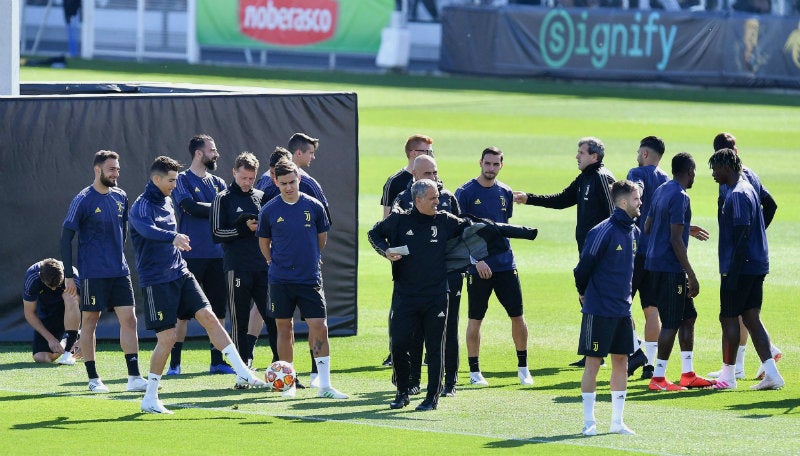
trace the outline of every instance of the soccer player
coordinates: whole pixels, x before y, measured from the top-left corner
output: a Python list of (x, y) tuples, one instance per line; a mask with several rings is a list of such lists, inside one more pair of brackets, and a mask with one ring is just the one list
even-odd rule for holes
[[(187, 264), (188, 269), (194, 275), (210, 302), (214, 313), (223, 327), (227, 306), (227, 299), (221, 247), (213, 242), (209, 225), (211, 204), (216, 194), (228, 188), (223, 179), (210, 173), (216, 169), (219, 154), (214, 140), (210, 135), (200, 134), (192, 137), (189, 142), (189, 152), (192, 158), (191, 167), (178, 174), (177, 186), (172, 194), (172, 201), (181, 208), (176, 211), (180, 213), (178, 231), (192, 239), (192, 249), (181, 253)], [(187, 320), (178, 319), (176, 326), (176, 341), (171, 351), (170, 362), (166, 375), (180, 375), (181, 352), (187, 329)], [(223, 360), (222, 353), (210, 344), (210, 373), (231, 374), (235, 371)]]
[[(318, 372), (319, 389), (318, 396), (335, 399), (348, 399), (348, 395), (340, 392), (331, 386), (330, 375), (330, 349), (328, 337), (327, 312), (322, 284), (321, 265), (321, 251), (325, 246), (330, 225), (322, 203), (299, 191), (300, 174), (295, 164), (288, 161), (280, 161), (274, 166), (275, 182), (282, 194), (263, 206), (259, 214), (257, 234), (259, 246), (264, 258), (269, 266), (270, 312), (275, 319), (278, 330), (278, 352), (281, 360), (293, 363), (293, 344), (294, 340), (293, 317), (295, 310), (299, 309), (308, 326), (309, 334), (309, 343)], [(294, 397), (297, 388), (293, 387), (282, 394), (286, 397)]]
[[(72, 351), (78, 336), (80, 320), (79, 300), (80, 282), (77, 283), (79, 293), (71, 294), (66, 292), (64, 284), (64, 273), (62, 263), (52, 258), (48, 258), (31, 265), (26, 272), (23, 291), (23, 305), (25, 318), (34, 330), (33, 339), (33, 360), (38, 363), (49, 363), (57, 360), (60, 365), (74, 365), (76, 361)], [(79, 278), (77, 270), (73, 267), (73, 278)], [(62, 335), (65, 335), (65, 346), (61, 345)]]
[(631, 317), (632, 292), (631, 285), (634, 268), (634, 259), (638, 245), (639, 231), (634, 219), (640, 216), (641, 201), (638, 184), (626, 180), (615, 182), (611, 188), (611, 196), (616, 208), (610, 217), (590, 230), (574, 272), (575, 281), (582, 306), (582, 321), (578, 353), (587, 357), (581, 384), (581, 391), (584, 409), (584, 420), (583, 435), (597, 435), (594, 409), (596, 398), (597, 375), (603, 358), (611, 353), (611, 381), (612, 415), (610, 433), (625, 434), (636, 434), (623, 423), (623, 411), (626, 397), (628, 355), (633, 349), (633, 329)]
[[(742, 175), (755, 190), (761, 203), (765, 229), (767, 229), (773, 219), (777, 209), (777, 204), (771, 194), (762, 184), (758, 175), (748, 167), (742, 165)], [(744, 365), (745, 354), (748, 336), (748, 330), (740, 317), (740, 340), (736, 358), (735, 379), (745, 378)], [(713, 143), (714, 151), (725, 149), (732, 149), (738, 155), (735, 138), (731, 133), (722, 132), (715, 136)], [(721, 183), (719, 187), (718, 210), (718, 216), (721, 215), (722, 204), (725, 196), (729, 190), (729, 186)], [(776, 362), (782, 358), (782, 353), (775, 345), (771, 345), (770, 350)], [(764, 372), (760, 367), (756, 375), (756, 379), (763, 379)], [(719, 377), (721, 370), (707, 374), (713, 378)]]
[(228, 302), (230, 311), (232, 340), (242, 358), (248, 360), (253, 354), (249, 351), (248, 328), (251, 307), (253, 303), (263, 318), (267, 318), (268, 282), (268, 267), (266, 261), (258, 252), (258, 240), (255, 234), (258, 215), (262, 205), (263, 192), (253, 188), (259, 165), (255, 156), (249, 152), (243, 152), (236, 157), (233, 172), (233, 180), (228, 188), (218, 193), (214, 199), (211, 210), (211, 232), (214, 242), (223, 244), (223, 267), (227, 280)]
[[(477, 262), (469, 267), (467, 274), (468, 306), (468, 321), (466, 337), (471, 384), (487, 386), (488, 382), (481, 373), (479, 362), (481, 324), (488, 308), (488, 301), (493, 291), (511, 320), (513, 341), (516, 349), (519, 381), (523, 385), (533, 385), (533, 379), (528, 368), (527, 353), (528, 331), (523, 311), (523, 298), (513, 253), (509, 246), (508, 251)], [(507, 223), (512, 215), (514, 197), (511, 189), (496, 178), (503, 166), (503, 153), (498, 147), (489, 147), (483, 150), (479, 162), (481, 173), (457, 189), (455, 195), (462, 213), (488, 219), (497, 222)]]
[(236, 348), (213, 312), (207, 298), (180, 253), (191, 249), (189, 236), (178, 232), (173, 204), (170, 195), (176, 187), (180, 165), (170, 157), (158, 156), (150, 167), (150, 179), (143, 192), (132, 205), (130, 216), (132, 241), (136, 255), (136, 264), (145, 304), (146, 328), (156, 332), (157, 342), (150, 359), (150, 369), (144, 397), (141, 403), (141, 410), (148, 413), (172, 414), (158, 397), (160, 379), (176, 337), (175, 325), (179, 317), (184, 319), (195, 318), (205, 328), (211, 342), (228, 358), (237, 375), (236, 385), (265, 386), (264, 382), (254, 376), (239, 356)]
[(740, 338), (740, 319), (750, 332), (757, 352), (762, 362), (761, 370), (765, 373), (763, 380), (750, 388), (757, 390), (778, 389), (784, 385), (784, 381), (777, 369), (771, 350), (770, 338), (760, 319), (763, 296), (763, 282), (769, 271), (769, 263), (766, 227), (762, 206), (758, 193), (743, 175), (741, 161), (733, 149), (725, 148), (715, 151), (709, 161), (714, 181), (728, 188), (721, 207), (719, 219), (719, 267), (721, 276), (720, 295), (720, 321), (722, 328), (723, 365), (716, 385), (718, 389), (736, 389), (735, 365)]
[[(644, 232), (650, 235), (645, 265), (650, 274), (654, 300), (658, 301), (658, 309), (661, 325), (658, 341), (657, 358), (649, 389), (657, 391), (672, 391), (713, 386), (714, 382), (696, 375), (693, 366), (694, 327), (697, 315), (693, 300), (699, 293), (699, 283), (688, 257), (687, 250), (691, 226), (691, 211), (690, 200), (686, 190), (693, 188), (696, 166), (690, 154), (681, 151), (672, 158), (672, 179), (659, 187), (653, 194), (650, 210), (645, 222)], [(677, 334), (681, 350), (682, 374), (678, 386), (666, 379), (667, 365)], [(708, 232), (700, 228), (694, 228), (705, 233), (703, 237), (708, 240)]]
[[(649, 209), (653, 194), (658, 187), (669, 180), (669, 175), (658, 165), (665, 151), (665, 145), (662, 139), (655, 136), (647, 136), (641, 140), (636, 157), (638, 166), (629, 170), (627, 179), (638, 184), (642, 190), (640, 215), (636, 220), (641, 233), (638, 247), (636, 251), (632, 284), (632, 296), (639, 292), (641, 306), (645, 317), (644, 340), (645, 364), (642, 369), (641, 379), (648, 379), (652, 378), (657, 350), (658, 337), (660, 330), (657, 302), (653, 300), (648, 273), (644, 266), (645, 262), (645, 257), (649, 235), (643, 233), (644, 223)], [(629, 360), (628, 373), (632, 376), (636, 369), (630, 369), (642, 361), (633, 362)], [(638, 350), (633, 356), (640, 357)]]
[(102, 381), (96, 370), (96, 327), (102, 311), (114, 311), (120, 323), (120, 344), (124, 354), (128, 372), (128, 381), (126, 387), (127, 391), (144, 391), (148, 382), (140, 376), (138, 361), (138, 336), (133, 293), (129, 268), (122, 250), (126, 239), (128, 219), (128, 199), (126, 193), (116, 186), (120, 171), (119, 155), (114, 151), (102, 150), (95, 154), (93, 163), (94, 181), (74, 198), (63, 223), (61, 239), (61, 251), (65, 280), (65, 290), (68, 294), (78, 295), (72, 265), (72, 241), (77, 231), (78, 237), (77, 268), (83, 281), (81, 288), (82, 338), (80, 345), (89, 382), (89, 392), (106, 393), (110, 391)]
[[(613, 209), (614, 205), (610, 195), (610, 187), (616, 180), (612, 173), (604, 166), (603, 162), (605, 151), (605, 147), (602, 141), (595, 137), (584, 137), (579, 140), (576, 157), (578, 169), (582, 172), (567, 187), (557, 194), (547, 195), (539, 195), (522, 192), (514, 192), (514, 201), (519, 204), (525, 204), (557, 209), (564, 209), (577, 205), (577, 220), (575, 234), (579, 254), (582, 250), (586, 236), (591, 228), (609, 217)], [(583, 358), (569, 365), (583, 368), (585, 362)]]

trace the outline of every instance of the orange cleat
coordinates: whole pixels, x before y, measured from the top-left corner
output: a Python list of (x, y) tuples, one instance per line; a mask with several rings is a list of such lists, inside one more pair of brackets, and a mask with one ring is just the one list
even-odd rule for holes
[(702, 377), (696, 375), (695, 372), (688, 372), (682, 374), (680, 380), (680, 386), (688, 388), (707, 388), (711, 387), (716, 384), (716, 380), (709, 380)]
[(675, 391), (686, 390), (687, 388), (673, 383), (669, 381), (664, 377), (653, 377), (650, 382), (648, 388), (654, 391)]

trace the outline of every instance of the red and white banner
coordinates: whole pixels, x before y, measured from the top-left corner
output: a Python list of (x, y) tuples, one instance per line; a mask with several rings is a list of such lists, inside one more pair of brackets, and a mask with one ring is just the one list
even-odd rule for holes
[(338, 21), (339, 5), (337, 0), (239, 0), (239, 26), (241, 33), (257, 40), (271, 44), (295, 46), (318, 43), (334, 37)]

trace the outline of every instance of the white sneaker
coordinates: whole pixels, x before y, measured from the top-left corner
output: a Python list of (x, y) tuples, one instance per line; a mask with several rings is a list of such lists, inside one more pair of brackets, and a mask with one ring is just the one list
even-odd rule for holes
[(586, 424), (583, 428), (581, 433), (585, 436), (593, 436), (597, 435), (597, 430), (595, 422), (590, 424)]
[(470, 383), (474, 385), (484, 386), (488, 386), (488, 383), (486, 379), (485, 379), (480, 371), (476, 372), (470, 372)]
[(76, 359), (71, 352), (65, 352), (57, 359), (57, 364), (62, 365), (68, 365), (70, 366), (75, 364), (76, 363)]
[(154, 398), (150, 398), (145, 396), (142, 401), (141, 406), (141, 410), (146, 413), (161, 414), (173, 414), (173, 412), (165, 408), (161, 400)]
[(624, 435), (635, 435), (637, 434), (623, 423), (618, 424), (613, 424), (610, 426), (609, 433), (619, 434)]
[(779, 389), (783, 387), (785, 383), (783, 378), (779, 373), (777, 377), (766, 377), (760, 382), (756, 385), (751, 386), (751, 389), (756, 390), (775, 390)]
[(104, 384), (100, 378), (89, 379), (88, 387), (89, 391), (95, 393), (109, 393), (108, 387)]
[(147, 388), (147, 380), (140, 376), (138, 377), (129, 377), (126, 388), (128, 392), (145, 392)]
[(310, 382), (309, 386), (312, 388), (318, 388), (320, 387), (320, 383), (318, 373), (311, 373), (310, 376)]
[(534, 383), (532, 376), (527, 366), (522, 368), (518, 368), (518, 377), (520, 381), (520, 384), (525, 385), (533, 385)]
[(296, 397), (296, 386), (293, 385), (290, 389), (286, 390), (281, 393), (281, 396), (285, 398), (292, 399)]
[(710, 389), (724, 390), (727, 389), (737, 389), (737, 384), (736, 380), (718, 378), (715, 384), (710, 387)]
[(326, 388), (320, 388), (318, 392), (318, 397), (333, 399), (348, 399), (350, 395), (340, 392), (331, 386)]
[[(745, 378), (745, 374), (743, 368), (742, 370), (736, 369), (735, 372), (735, 379), (743, 379)], [(706, 377), (713, 378), (718, 378), (722, 375), (722, 370), (718, 370), (720, 371), (709, 372)]]

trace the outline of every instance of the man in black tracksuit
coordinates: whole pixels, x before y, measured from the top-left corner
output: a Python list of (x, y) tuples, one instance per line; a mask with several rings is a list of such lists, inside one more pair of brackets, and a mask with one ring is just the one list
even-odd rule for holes
[[(263, 192), (253, 187), (258, 169), (258, 161), (254, 155), (248, 152), (243, 152), (236, 159), (233, 171), (234, 179), (229, 188), (217, 194), (212, 204), (211, 217), (212, 240), (223, 245), (223, 265), (226, 275), (230, 311), (232, 340), (241, 356), (247, 360), (248, 354), (247, 334), (251, 304), (253, 301), (266, 322), (270, 331), (275, 327), (274, 319), (267, 317), (268, 283), (268, 266), (264, 257), (260, 254), (258, 239), (255, 235), (258, 215), (262, 205)], [(272, 347), (274, 354), (278, 347)]]

